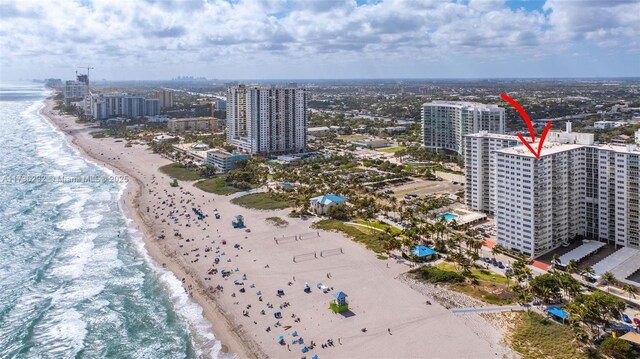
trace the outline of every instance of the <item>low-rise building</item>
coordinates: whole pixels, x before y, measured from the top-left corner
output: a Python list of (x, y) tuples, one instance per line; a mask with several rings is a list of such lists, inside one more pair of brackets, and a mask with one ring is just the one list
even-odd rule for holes
[(311, 136), (318, 137), (326, 136), (327, 135), (331, 133), (331, 131), (329, 127), (325, 126), (320, 126), (322, 127), (309, 127), (307, 130), (307, 134)]
[(387, 127), (383, 129), (383, 131), (390, 135), (403, 133), (407, 130), (406, 126), (394, 126), (390, 127)]
[(208, 131), (212, 128), (211, 123), (211, 118), (207, 117), (202, 117), (198, 118), (189, 118), (175, 119), (171, 119), (167, 121), (167, 126), (169, 130), (173, 132), (194, 131)]
[(214, 149), (207, 152), (206, 159), (206, 164), (213, 166), (217, 168), (220, 173), (225, 173), (234, 169), (237, 168), (237, 162), (241, 160), (249, 159), (251, 157), (247, 154), (242, 154), (234, 150), (231, 153), (221, 149)]
[(594, 128), (603, 130), (608, 129), (612, 129), (621, 126), (622, 124), (618, 122), (612, 121), (596, 121), (594, 124)]
[(165, 134), (164, 134), (154, 137), (153, 142), (157, 144), (161, 144), (166, 142), (169, 141), (176, 139), (177, 137)]
[(347, 198), (339, 195), (331, 194), (320, 196), (312, 198), (310, 200), (311, 207), (316, 214), (326, 214), (329, 209), (330, 208), (336, 205), (347, 202)]

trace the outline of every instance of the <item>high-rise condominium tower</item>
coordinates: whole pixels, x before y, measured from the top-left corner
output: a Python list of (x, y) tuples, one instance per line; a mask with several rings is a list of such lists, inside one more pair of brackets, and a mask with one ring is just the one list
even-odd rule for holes
[(433, 101), (422, 105), (423, 145), (429, 149), (444, 149), (454, 151), (463, 156), (465, 145), (464, 136), (482, 131), (498, 134), (503, 134), (505, 130), (505, 110), (497, 105), (491, 105), (469, 102)]
[(227, 89), (227, 142), (246, 152), (260, 154), (276, 154), (302, 152), (306, 147), (307, 111), (307, 90), (296, 88), (250, 87), (241, 85)]
[(491, 151), (481, 150), (483, 138), (494, 135), (467, 135), (466, 160), (467, 190), (467, 203), (472, 207), (495, 214), (498, 244), (520, 252), (532, 258), (538, 257), (554, 249), (578, 235), (591, 239), (632, 248), (640, 248), (640, 150), (634, 145), (598, 145), (594, 143), (593, 134), (573, 133), (569, 124), (566, 132), (550, 132), (538, 160), (525, 146), (511, 147), (507, 137), (504, 142), (496, 139), (495, 149)]

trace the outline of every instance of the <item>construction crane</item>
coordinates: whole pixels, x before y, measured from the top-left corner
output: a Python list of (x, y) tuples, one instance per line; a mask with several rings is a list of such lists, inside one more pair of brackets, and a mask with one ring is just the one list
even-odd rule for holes
[[(88, 65), (86, 68), (87, 72), (87, 86), (89, 89), (89, 85), (90, 71), (92, 69), (94, 69), (95, 68)], [(78, 69), (86, 69), (83, 67), (78, 67)], [(76, 76), (77, 74), (77, 69), (76, 71)]]

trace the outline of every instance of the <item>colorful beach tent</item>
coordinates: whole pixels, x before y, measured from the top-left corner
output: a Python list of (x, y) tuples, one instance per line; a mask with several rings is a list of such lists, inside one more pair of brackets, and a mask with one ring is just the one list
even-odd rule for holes
[(429, 256), (437, 253), (436, 252), (436, 251), (426, 246), (420, 245), (415, 246), (411, 252), (411, 253), (418, 257), (422, 257)]

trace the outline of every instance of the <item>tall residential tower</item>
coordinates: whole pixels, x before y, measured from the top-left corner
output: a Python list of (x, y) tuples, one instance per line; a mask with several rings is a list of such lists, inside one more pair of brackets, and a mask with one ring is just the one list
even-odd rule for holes
[(277, 154), (303, 152), (306, 148), (307, 110), (307, 93), (305, 89), (295, 88), (251, 87), (240, 85), (240, 86), (228, 88), (227, 101), (227, 142), (243, 151), (258, 154)]
[(423, 145), (429, 149), (444, 149), (456, 152), (464, 156), (465, 141), (464, 136), (482, 131), (486, 131), (490, 133), (501, 134), (505, 133), (505, 110), (497, 105), (490, 105), (470, 102), (433, 101), (422, 105)]

